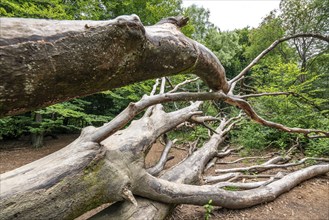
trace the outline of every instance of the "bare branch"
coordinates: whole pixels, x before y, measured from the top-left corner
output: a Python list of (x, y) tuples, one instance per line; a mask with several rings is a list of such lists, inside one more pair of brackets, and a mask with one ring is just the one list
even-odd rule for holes
[(189, 147), (188, 155), (192, 155), (193, 153), (196, 149), (197, 145), (199, 141), (199, 138), (196, 139), (196, 140), (191, 143), (189, 143), (190, 149)]
[(329, 162), (329, 158), (319, 158), (307, 157), (295, 163), (281, 164), (269, 164), (263, 165), (265, 164), (260, 165), (256, 165), (248, 167), (237, 168), (225, 169), (217, 169), (216, 172), (221, 173), (242, 172), (249, 171), (256, 171), (258, 172), (270, 169), (279, 168), (288, 168), (286, 167), (296, 166), (300, 165), (304, 163), (308, 160), (322, 161)]
[[(242, 176), (245, 177), (250, 178), (249, 175), (242, 175), (241, 173), (237, 172), (227, 172), (223, 174), (218, 176), (208, 176), (204, 178), (204, 179), (206, 183), (215, 182), (224, 181), (228, 180), (230, 182), (242, 177)], [(280, 156), (276, 156), (278, 157), (274, 157), (261, 165), (265, 165), (274, 164), (285, 160), (286, 159)], [(271, 177), (272, 175), (271, 176), (257, 175), (259, 177)], [(256, 177), (254, 174), (253, 177)]]
[(283, 193), (288, 191), (295, 186), (300, 183), (315, 176), (329, 172), (329, 164), (324, 165), (316, 165), (305, 168), (289, 174), (278, 180), (260, 188), (237, 192), (227, 191), (221, 189), (214, 185), (207, 185), (199, 186), (182, 184), (170, 182), (162, 179), (158, 179), (149, 175), (144, 175), (143, 184), (135, 189), (134, 193), (141, 196), (167, 203), (205, 205), (210, 199), (213, 201), (212, 205), (221, 206), (226, 208), (239, 209), (249, 207), (258, 204), (271, 201)]
[[(150, 94), (150, 96), (151, 96), (155, 95), (157, 87), (159, 84), (159, 78), (157, 79), (156, 80), (152, 88), (152, 90)], [(151, 115), (154, 108), (154, 106), (152, 106), (148, 108), (147, 109), (144, 114), (143, 117), (149, 117)]]
[(259, 54), (252, 62), (235, 77), (228, 82), (230, 86), (230, 90), (232, 89), (231, 87), (233, 87), (234, 89), (235, 84), (232, 84), (235, 82), (240, 80), (254, 65), (258, 63), (258, 61), (262, 58), (268, 53), (272, 50), (279, 44), (288, 40), (301, 37), (311, 37), (319, 39), (324, 41), (329, 42), (329, 37), (318, 34), (308, 33), (304, 33), (302, 34), (297, 34), (279, 39), (275, 41), (266, 49)]
[(239, 183), (231, 182), (221, 182), (214, 185), (218, 187), (220, 188), (229, 187), (235, 187), (239, 189), (254, 189), (259, 187), (264, 186), (274, 181), (275, 181), (275, 179), (274, 177), (270, 177), (270, 179), (265, 181), (253, 182), (242, 183), (238, 182)]
[(178, 84), (171, 90), (167, 93), (172, 93), (177, 91), (180, 87), (187, 84), (198, 80), (199, 79), (201, 78), (197, 77), (193, 79), (185, 80), (185, 81)]
[[(153, 105), (161, 103), (176, 101), (199, 100), (197, 99), (203, 100), (220, 99), (224, 97), (224, 93), (192, 93), (184, 92), (182, 93), (161, 94), (152, 96), (145, 96), (139, 101), (135, 103), (130, 103), (126, 109), (124, 110), (111, 121), (96, 130), (91, 136), (91, 141), (98, 142), (103, 140), (124, 126), (131, 120), (139, 113), (146, 108)], [(196, 105), (200, 105), (201, 103), (197, 101)], [(195, 113), (200, 114), (201, 112)]]
[(233, 161), (227, 161), (229, 162), (221, 161), (217, 162), (217, 164), (232, 164), (240, 162), (244, 160), (248, 160), (261, 159), (266, 159), (271, 157), (273, 155), (268, 155), (270, 156), (266, 156), (260, 157), (261, 156), (255, 157), (245, 157), (237, 159)]
[(266, 120), (259, 116), (250, 105), (249, 103), (242, 99), (238, 98), (234, 96), (227, 96), (226, 102), (233, 105), (240, 107), (251, 119), (260, 124), (263, 125), (274, 128), (291, 133), (299, 133), (304, 134), (307, 138), (308, 136), (313, 133), (321, 135), (320, 136), (328, 138), (329, 136), (329, 132), (324, 131), (320, 130), (311, 129), (293, 128), (288, 127), (281, 124), (269, 121)]
[(165, 92), (165, 88), (166, 78), (164, 77), (162, 77), (161, 86), (160, 85), (160, 90), (159, 94), (164, 94)]
[(224, 99), (228, 103), (239, 107), (252, 119), (260, 124), (271, 127), (288, 132), (293, 133), (301, 133), (307, 136), (313, 133), (329, 137), (329, 132), (318, 130), (310, 129), (294, 128), (290, 128), (278, 123), (271, 122), (264, 119), (257, 115), (257, 114), (250, 105), (249, 103), (242, 99), (232, 96), (227, 95), (222, 92), (208, 92), (194, 93), (183, 92), (179, 93), (170, 93), (162, 94), (151, 96), (145, 96), (139, 101), (135, 103), (130, 103), (128, 107), (124, 110), (116, 117), (112, 121), (97, 129), (91, 137), (92, 141), (98, 142), (105, 139), (105, 138), (121, 128), (136, 116), (140, 112), (146, 108), (152, 105), (169, 102), (176, 101), (182, 101), (205, 100), (217, 100)]
[(238, 179), (244, 178), (252, 179), (265, 178), (269, 178), (273, 177), (277, 179), (283, 178), (282, 177), (287, 174), (285, 174), (282, 172), (278, 172), (276, 175), (264, 174), (251, 175), (247, 175), (239, 173), (228, 173), (216, 176), (208, 176), (204, 178), (205, 182), (208, 183), (221, 182), (225, 181), (230, 182), (234, 181)]
[(152, 90), (150, 94), (150, 96), (151, 96), (155, 95), (157, 87), (159, 84), (159, 78), (157, 79), (156, 80), (152, 88)]
[(210, 116), (192, 116), (190, 120), (197, 123), (203, 123), (209, 121), (220, 121), (220, 119), (216, 117)]
[(157, 164), (156, 165), (152, 167), (147, 169), (147, 172), (154, 176), (155, 176), (160, 173), (163, 169), (165, 165), (168, 160), (168, 155), (171, 148), (173, 144), (173, 142), (167, 138), (165, 134), (166, 145)]
[(205, 168), (204, 171), (206, 171), (215, 165), (217, 160), (219, 159), (216, 157), (215, 157), (209, 162), (208, 163)]
[(239, 96), (235, 96), (240, 98), (242, 99), (246, 99), (254, 97), (269, 96), (273, 96), (288, 95), (286, 96), (293, 94), (290, 92), (274, 92), (270, 93), (266, 92), (265, 93), (251, 94)]

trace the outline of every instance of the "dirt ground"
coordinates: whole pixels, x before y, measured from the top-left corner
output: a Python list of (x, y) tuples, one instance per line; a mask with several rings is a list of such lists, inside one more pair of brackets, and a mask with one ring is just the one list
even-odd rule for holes
[[(251, 220), (261, 219), (286, 220), (329, 220), (329, 174), (307, 181), (297, 186), (289, 192), (282, 195), (273, 202), (268, 203), (241, 210), (230, 210), (218, 207), (214, 207), (210, 219)], [(76, 135), (62, 135), (57, 139), (46, 138), (45, 147), (38, 149), (32, 149), (28, 140), (16, 141), (0, 141), (0, 174), (11, 170), (38, 159), (58, 150), (70, 143), (78, 136)], [(169, 220), (183, 220), (204, 219), (206, 210), (202, 207), (189, 205), (178, 205)], [(172, 148), (170, 155), (175, 157), (166, 164), (167, 168), (177, 163), (187, 156), (187, 150), (184, 150), (184, 146), (179, 148)], [(146, 166), (150, 166), (156, 163), (161, 154), (163, 147), (160, 143), (154, 145), (147, 158)], [(216, 167), (209, 169), (205, 175), (210, 175), (214, 173), (214, 169), (223, 168), (217, 164)], [(239, 157), (233, 155), (225, 158), (225, 161), (230, 161)], [(247, 166), (247, 164), (236, 164), (233, 166)]]

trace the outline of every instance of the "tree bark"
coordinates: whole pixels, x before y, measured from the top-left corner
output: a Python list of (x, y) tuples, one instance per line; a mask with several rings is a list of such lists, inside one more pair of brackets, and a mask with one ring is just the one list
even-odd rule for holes
[(198, 113), (197, 109), (200, 104), (197, 103), (189, 107), (170, 113), (160, 112), (133, 122), (128, 128), (117, 132), (106, 139), (100, 144), (90, 141), (90, 136), (96, 129), (92, 127), (86, 127), (80, 137), (68, 146), (48, 156), (19, 168), (1, 175), (0, 180), (1, 184), (0, 201), (1, 219), (72, 219), (79, 216), (87, 211), (104, 203), (119, 201), (125, 199), (125, 192), (135, 188), (138, 184), (144, 169), (144, 155), (159, 136)]
[[(43, 146), (44, 133), (43, 131), (39, 131), (37, 132), (31, 133), (31, 138), (32, 146), (36, 148), (39, 148)], [(35, 125), (39, 126), (42, 121), (42, 115), (39, 113), (35, 113), (35, 121), (37, 124)]]
[(214, 54), (202, 45), (184, 36), (178, 28), (181, 27), (183, 18), (178, 18), (174, 20), (165, 20), (153, 26), (144, 27), (136, 14), (129, 16), (121, 16), (113, 20), (105, 21), (61, 21), (37, 19), (7, 18), (1, 18), (0, 52), (1, 56), (0, 81), (0, 116), (12, 115), (98, 92), (124, 86), (133, 83), (162, 76), (182, 73), (195, 73), (208, 84), (211, 89), (227, 91), (228, 87), (224, 69)]
[[(143, 97), (139, 102), (130, 104), (123, 112), (110, 122), (99, 128), (87, 127), (78, 139), (63, 149), (37, 161), (1, 175), (0, 207), (2, 219), (72, 219), (97, 206), (106, 203), (126, 200), (130, 203), (118, 203), (108, 209), (117, 211), (111, 214), (116, 219), (141, 219), (141, 215), (147, 214), (155, 219), (162, 219), (178, 203), (190, 203), (202, 205), (213, 199), (214, 204), (232, 208), (241, 208), (272, 200), (279, 195), (304, 180), (329, 171), (329, 165), (318, 165), (294, 173), (261, 189), (242, 192), (228, 192), (215, 186), (200, 186), (186, 185), (199, 183), (202, 172), (209, 160), (218, 155), (218, 144), (224, 140), (224, 136), (233, 126), (232, 120), (227, 121), (223, 120), (213, 136), (201, 149), (193, 153), (184, 161), (158, 177), (151, 176), (144, 167), (144, 159), (151, 146), (159, 136), (188, 120), (198, 122), (198, 118), (192, 117), (200, 114), (197, 102), (186, 108), (169, 113), (165, 113), (160, 105), (150, 108), (142, 118), (132, 122), (125, 130), (120, 130), (145, 108), (164, 102), (184, 100), (223, 100), (230, 104), (240, 107), (252, 119), (264, 125), (277, 128), (285, 131), (306, 134), (315, 133), (329, 136), (328, 132), (288, 127), (261, 119), (243, 98), (233, 95), (234, 84), (245, 74), (241, 73), (229, 83), (226, 80), (224, 70), (218, 60), (208, 49), (183, 35), (179, 29), (185, 21), (178, 18), (165, 20), (151, 27), (144, 27), (137, 16), (122, 16), (110, 21), (61, 21), (1, 18), (2, 29), (0, 43), (1, 53), (0, 92), (0, 116), (16, 114), (40, 107), (147, 79), (180, 73), (195, 73), (209, 85), (215, 92), (211, 93), (171, 93)], [(156, 200), (160, 202), (153, 201), (139, 198), (135, 199), (134, 195)], [(171, 206), (159, 202), (172, 203)]]

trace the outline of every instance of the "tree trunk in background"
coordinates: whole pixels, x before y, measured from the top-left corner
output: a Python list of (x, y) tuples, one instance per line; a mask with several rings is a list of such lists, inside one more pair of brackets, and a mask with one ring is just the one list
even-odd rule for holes
[[(33, 147), (38, 148), (42, 147), (43, 145), (44, 132), (40, 131), (41, 132), (36, 132), (31, 134), (31, 140)], [(39, 113), (35, 113), (35, 122), (38, 124), (35, 126), (39, 126), (39, 125), (42, 121), (42, 115)]]

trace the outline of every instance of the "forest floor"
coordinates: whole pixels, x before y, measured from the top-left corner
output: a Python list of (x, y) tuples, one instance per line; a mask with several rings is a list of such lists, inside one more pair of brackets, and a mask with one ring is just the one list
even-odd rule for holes
[[(329, 174), (317, 177), (300, 184), (289, 192), (282, 195), (274, 201), (266, 204), (263, 204), (249, 208), (240, 210), (230, 210), (218, 207), (214, 207), (210, 219), (251, 220), (261, 219), (286, 220), (329, 220)], [(79, 135), (62, 135), (57, 139), (51, 139), (50, 137), (45, 139), (45, 147), (37, 149), (32, 148), (27, 140), (15, 141), (0, 141), (0, 173), (6, 172), (43, 157), (62, 148), (73, 141)], [(199, 206), (185, 205), (178, 205), (174, 211), (172, 216), (168, 219), (173, 220), (183, 220), (204, 219), (205, 215), (205, 209)], [(174, 156), (174, 159), (170, 160), (166, 166), (167, 168), (177, 163), (187, 156), (188, 148), (173, 148), (168, 156)], [(162, 153), (163, 146), (157, 142), (152, 148), (146, 160), (147, 166), (154, 165)], [(214, 170), (220, 168), (226, 168), (225, 165), (217, 165), (207, 171), (206, 175), (214, 174)], [(237, 159), (239, 155), (231, 155), (223, 160), (228, 161)], [(234, 164), (235, 167), (242, 166), (247, 166), (246, 162), (239, 164)]]

